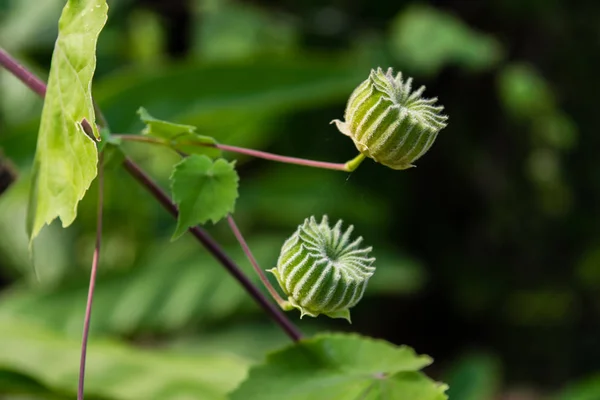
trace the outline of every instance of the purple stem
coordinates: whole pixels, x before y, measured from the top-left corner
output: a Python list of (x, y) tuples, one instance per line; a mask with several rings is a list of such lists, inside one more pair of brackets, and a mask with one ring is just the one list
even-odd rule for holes
[(40, 79), (12, 58), (5, 50), (0, 47), (0, 64), (20, 80), (33, 91), (43, 98), (46, 92), (46, 84)]
[(104, 182), (103, 152), (99, 153), (98, 170), (98, 194), (97, 215), (96, 238), (95, 247), (93, 255), (88, 294), (84, 322), (82, 343), (81, 352), (77, 400), (83, 400), (84, 396), (84, 382), (86, 362), (87, 347), (92, 310), (92, 305), (99, 262), (102, 232), (103, 212)]
[(264, 272), (260, 267), (256, 259), (250, 249), (242, 234), (234, 220), (232, 215), (229, 214), (227, 217), (228, 224), (246, 256), (263, 283), (271, 295), (276, 301), (280, 306), (285, 302), (279, 294), (271, 284)]

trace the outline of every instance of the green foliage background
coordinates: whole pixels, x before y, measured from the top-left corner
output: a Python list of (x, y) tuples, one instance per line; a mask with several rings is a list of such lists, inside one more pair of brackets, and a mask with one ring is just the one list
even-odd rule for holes
[[(600, 398), (600, 222), (600, 165), (596, 158), (600, 142), (595, 128), (600, 7), (595, 2), (485, 1), (381, 1), (324, 2), (193, 0), (188, 1), (110, 0), (109, 21), (99, 39), (94, 95), (115, 132), (136, 133), (143, 128), (136, 112), (141, 105), (157, 118), (198, 126), (198, 133), (215, 137), (220, 142), (294, 156), (342, 163), (355, 155), (355, 148), (328, 122), (343, 115), (346, 97), (374, 66), (391, 66), (412, 76), (445, 106), (450, 123), (415, 169), (398, 173), (368, 161), (351, 174), (284, 165), (236, 156), (240, 180), (236, 218), (263, 268), (272, 267), (284, 239), (310, 214), (342, 218), (374, 246), (378, 269), (363, 300), (353, 311), (353, 325), (321, 318), (297, 321), (306, 334), (326, 330), (354, 331), (409, 346), (436, 359), (428, 374), (449, 384), (451, 400), (524, 399), (591, 400)], [(169, 243), (176, 223), (119, 168), (107, 172), (104, 243), (91, 338), (107, 357), (90, 357), (90, 370), (123, 358), (138, 377), (124, 380), (116, 373), (88, 379), (98, 398), (138, 398), (143, 392), (170, 399), (198, 391), (208, 397), (232, 389), (264, 354), (289, 342), (221, 268), (188, 236)], [(94, 184), (80, 206), (77, 222), (65, 231), (56, 224), (44, 229), (35, 244), (36, 266), (33, 270), (27, 251), (24, 213), (42, 102), (13, 77), (0, 70), (0, 147), (19, 170), (20, 179), (0, 198), (0, 393), (28, 393), (41, 398), (64, 398), (74, 389), (56, 377), (74, 373), (94, 238), (96, 188)], [(0, 44), (46, 79), (63, 0), (0, 0)], [(129, 143), (127, 151), (167, 188), (170, 171), (177, 158), (167, 150)], [(250, 274), (250, 268), (224, 223), (207, 227)], [(200, 383), (193, 373), (214, 368), (212, 381)], [(170, 386), (173, 375), (181, 378), (179, 387)], [(140, 391), (152, 381), (154, 391)]]

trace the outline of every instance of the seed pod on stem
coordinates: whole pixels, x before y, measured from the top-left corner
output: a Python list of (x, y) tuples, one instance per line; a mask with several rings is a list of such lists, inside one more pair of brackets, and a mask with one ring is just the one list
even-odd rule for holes
[(287, 304), (283, 308), (289, 310), (296, 308), (300, 310), (302, 316), (306, 315), (314, 317), (323, 314), (333, 318), (345, 318), (350, 322), (350, 308), (356, 305), (362, 297), (368, 282), (375, 270), (373, 263), (376, 259), (368, 257), (372, 247), (361, 248), (362, 236), (352, 241), (350, 237), (353, 230), (352, 224), (342, 233), (342, 220), (338, 221), (333, 228), (329, 226), (328, 217), (324, 216), (319, 224), (314, 217), (307, 218), (283, 245), (276, 267), (268, 271), (275, 275), (280, 286), (288, 297)]
[(421, 97), (426, 87), (422, 86), (417, 90), (412, 92), (412, 78), (403, 81), (401, 71), (395, 77), (391, 67), (385, 73), (379, 68), (371, 71), (369, 78), (360, 84), (350, 96), (345, 112), (345, 121), (336, 120), (332, 121), (343, 134), (349, 136), (362, 154), (392, 169), (401, 170), (413, 167), (412, 163), (426, 153), (432, 145), (441, 129), (447, 126), (446, 121), (448, 117), (442, 114), (443, 106), (435, 106), (437, 98), (426, 99)]

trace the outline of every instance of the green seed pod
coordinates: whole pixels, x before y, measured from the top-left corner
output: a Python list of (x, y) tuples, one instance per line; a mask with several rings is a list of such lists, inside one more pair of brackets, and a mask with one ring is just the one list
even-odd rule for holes
[(446, 126), (447, 116), (440, 114), (444, 106), (434, 106), (438, 98), (426, 99), (421, 97), (426, 87), (422, 86), (417, 90), (411, 93), (412, 77), (403, 82), (401, 71), (394, 78), (392, 68), (385, 73), (380, 68), (371, 71), (370, 76), (356, 88), (349, 98), (345, 112), (345, 122), (338, 120), (332, 121), (342, 133), (350, 137), (359, 151), (366, 156), (393, 169), (401, 170), (413, 167), (412, 163), (428, 151), (437, 137), (438, 132)]
[(344, 233), (341, 229), (342, 221), (338, 221), (332, 229), (329, 225), (328, 219), (325, 215), (319, 224), (313, 216), (306, 219), (283, 245), (276, 268), (268, 270), (275, 275), (280, 286), (288, 297), (287, 309), (299, 308), (302, 316), (306, 315), (314, 317), (323, 314), (333, 318), (344, 318), (351, 322), (349, 309), (359, 302), (375, 269), (372, 265), (375, 259), (367, 257), (372, 248), (360, 248), (362, 236), (351, 242), (350, 236), (353, 230), (352, 224)]

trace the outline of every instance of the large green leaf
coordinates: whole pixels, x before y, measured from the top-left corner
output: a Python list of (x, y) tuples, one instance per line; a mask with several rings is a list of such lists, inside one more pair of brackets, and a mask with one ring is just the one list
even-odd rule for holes
[[(234, 388), (246, 373), (248, 362), (242, 358), (232, 355), (207, 355), (191, 357), (160, 351), (143, 350), (112, 341), (92, 339), (88, 351), (86, 375), (86, 392), (93, 396), (112, 399), (178, 399), (187, 398), (211, 400), (225, 399), (225, 393)], [(33, 379), (37, 384), (30, 387), (36, 394), (46, 387), (58, 392), (74, 394), (77, 388), (80, 346), (80, 340), (65, 338), (57, 334), (15, 319), (2, 319), (0, 323), (0, 370), (20, 376), (18, 380)], [(0, 378), (0, 385), (11, 385), (11, 390), (15, 390), (16, 381), (5, 382)], [(5, 389), (0, 386), (0, 394)], [(21, 392), (25, 385), (20, 385)]]
[(99, 139), (99, 133), (95, 125), (95, 117), (91, 94), (91, 83), (95, 67), (95, 49), (98, 36), (106, 21), (108, 7), (105, 0), (70, 0), (63, 10), (59, 23), (59, 34), (55, 45), (40, 126), (33, 168), (33, 175), (28, 216), (28, 228), (31, 240), (35, 238), (44, 225), (50, 223), (57, 217), (61, 219), (63, 227), (70, 225), (76, 217), (78, 203), (83, 197), (97, 173), (97, 150), (94, 142), (84, 131), (82, 123), (84, 119), (89, 123), (95, 137)]
[(418, 371), (432, 362), (428, 356), (419, 356), (411, 349), (405, 346), (397, 347), (387, 342), (350, 334), (333, 334), (331, 335), (320, 335), (287, 347), (268, 356), (264, 363), (252, 368), (247, 379), (231, 395), (231, 400), (268, 400), (272, 399), (303, 400), (335, 399), (340, 400), (382, 399), (413, 400), (443, 400), (447, 398), (444, 394), (447, 386), (432, 381)]
[(173, 236), (174, 239), (186, 232), (188, 228), (199, 224), (203, 224), (210, 220), (215, 223), (234, 211), (235, 203), (238, 196), (238, 183), (239, 179), (234, 167), (235, 162), (230, 163), (223, 159), (218, 159), (214, 162), (205, 155), (190, 155), (175, 166), (171, 177), (173, 198), (179, 209), (179, 213), (176, 230)]

